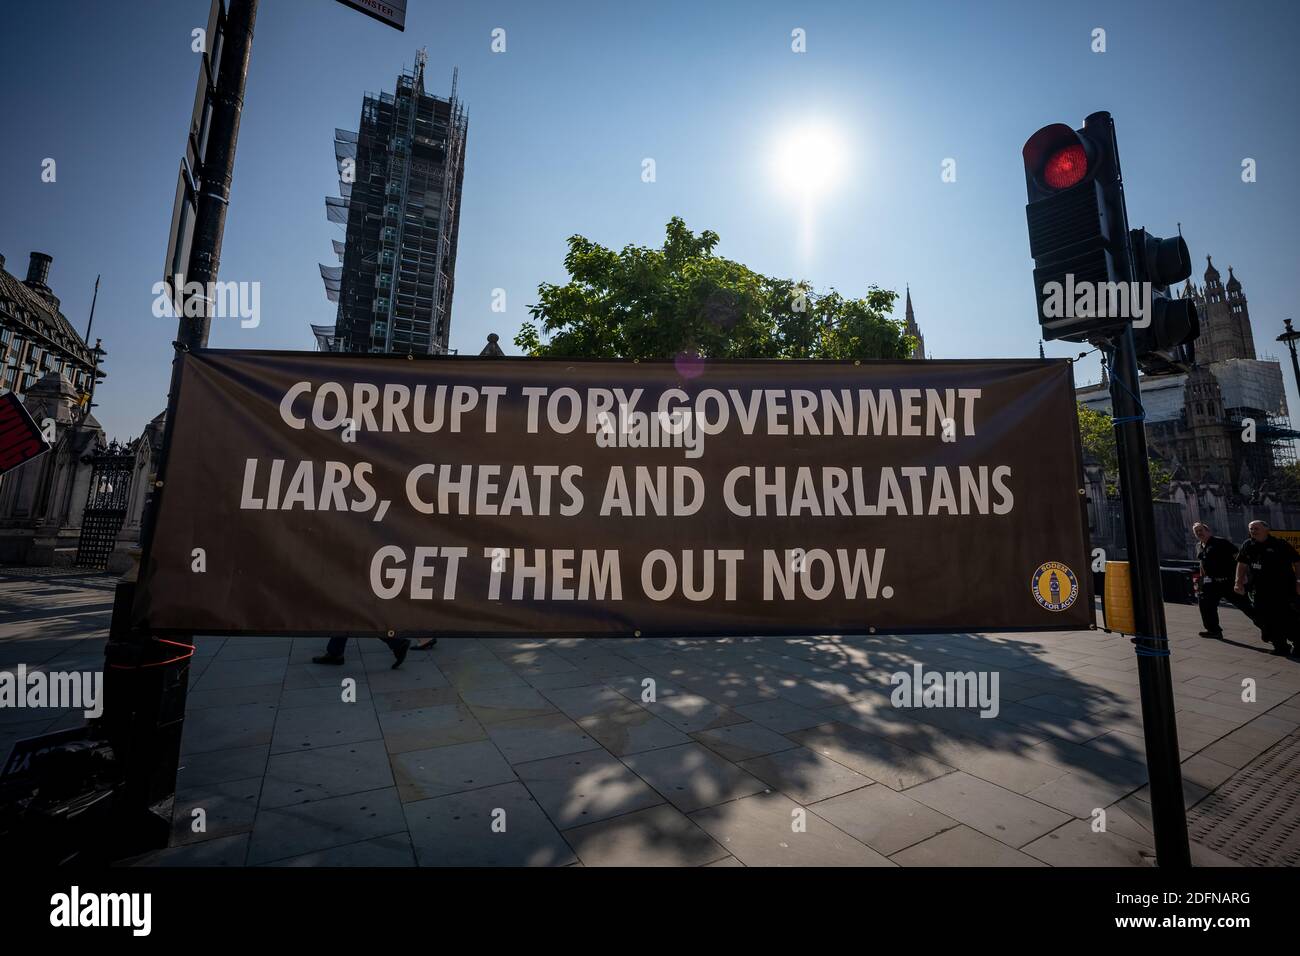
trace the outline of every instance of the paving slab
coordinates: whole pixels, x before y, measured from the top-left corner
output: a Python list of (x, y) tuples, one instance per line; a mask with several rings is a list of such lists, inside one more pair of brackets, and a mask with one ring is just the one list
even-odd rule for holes
[(731, 762), (723, 759), (696, 742), (623, 757), (623, 762), (675, 806), (686, 813), (767, 790), (767, 785)]
[(562, 830), (583, 824), (591, 823), (663, 803), (663, 798), (622, 762), (602, 749), (601, 748), (515, 765), (515, 772), (556, 826)]
[(726, 759), (738, 762), (790, 749), (799, 746), (797, 742), (758, 723), (751, 721), (698, 732), (690, 736)]
[(892, 789), (901, 790), (951, 772), (952, 768), (934, 759), (843, 724), (831, 723), (804, 730), (791, 732), (787, 736), (820, 754)]
[(1104, 808), (1137, 789), (1131, 782), (1116, 782), (1107, 780), (1089, 772), (1085, 772), (1067, 773), (1023, 794), (1030, 799), (1065, 812), (1075, 817), (1090, 819), (1097, 808)]
[(599, 745), (566, 715), (558, 714), (502, 722), (488, 725), (486, 729), (490, 738), (509, 762), (515, 764), (589, 750)]
[(620, 756), (677, 745), (690, 742), (690, 737), (670, 724), (641, 707), (627, 704), (624, 709), (581, 718), (577, 722), (586, 733), (612, 754)]
[(526, 788), (517, 781), (465, 792), (407, 803), (404, 808), (412, 843), (420, 866), (567, 866), (578, 858)]
[(487, 739), (487, 733), (465, 704), (459, 702), (430, 707), (383, 711), (377, 715), (386, 748), (393, 754), (414, 750), (420, 750)]
[(257, 659), (228, 662), (217, 660), (207, 666), (203, 673), (194, 684), (194, 690), (203, 691), (249, 687), (257, 685), (282, 685), (285, 677), (288, 660), (287, 655), (271, 659)]
[(268, 744), (259, 746), (235, 748), (227, 750), (190, 753), (182, 757), (177, 774), (177, 788), (186, 788), (264, 776), (270, 749)]
[(267, 764), (259, 805), (264, 808), (272, 808), (343, 795), (393, 787), (394, 781), (387, 751), (381, 741), (364, 741), (327, 747), (321, 747), (272, 755)]
[(530, 717), (536, 717), (556, 713), (556, 708), (534, 688), (525, 685), (494, 688), (481, 688), (462, 691), (460, 696), (477, 720), (484, 725)]
[(409, 834), (403, 831), (394, 834), (321, 850), (264, 864), (261, 866), (294, 867), (335, 867), (358, 868), (381, 867), (410, 867), (416, 865)]
[(229, 707), (211, 707), (187, 714), (184, 725), (181, 751), (183, 755), (270, 745), (278, 715), (275, 707), (263, 704), (241, 704)]
[(744, 770), (803, 805), (872, 785), (872, 780), (834, 760), (806, 747), (798, 747), (744, 761), (737, 765)]
[(317, 747), (325, 747), (368, 740), (377, 740), (381, 738), (380, 726), (370, 702), (345, 703), (335, 703), (286, 709), (279, 712), (271, 742), (272, 754)]
[(508, 782), (516, 779), (514, 772), (496, 747), (487, 741), (479, 741), (389, 755), (395, 783), (402, 802), (411, 802)]
[(201, 842), (252, 830), (255, 819), (262, 780), (259, 775), (248, 779), (202, 785), (178, 790), (173, 805), (170, 845), (176, 846)]
[(952, 738), (936, 741), (930, 749), (934, 757), (945, 764), (1020, 794), (1025, 794), (1069, 773), (1065, 768), (1026, 758), (1023, 747), (1000, 747), (961, 737)]
[(169, 867), (243, 867), (245, 863), (250, 832), (212, 839), (199, 843), (177, 846), (155, 851), (125, 862), (127, 866)]
[(681, 694), (661, 698), (655, 702), (643, 705), (652, 713), (684, 732), (691, 733), (744, 722), (745, 718), (731, 709), (695, 694)]
[(580, 826), (565, 832), (565, 836), (585, 866), (701, 866), (735, 859), (692, 820), (672, 806), (661, 804), (604, 821)]
[(849, 835), (885, 856), (890, 855), (959, 825), (957, 821), (903, 794), (884, 786), (872, 785), (810, 805), (812, 811)]
[(826, 722), (825, 718), (812, 709), (801, 706), (783, 698), (736, 706), (733, 711), (743, 717), (784, 735), (793, 731), (814, 727)]
[(1131, 867), (1154, 866), (1155, 856), (1142, 845), (1123, 836), (1111, 829), (1101, 832), (1094, 831), (1092, 822), (1085, 820), (1075, 820), (1022, 847), (1022, 852), (1053, 866), (1098, 867)]
[(375, 710), (380, 713), (395, 711), (419, 709), (457, 703), (461, 698), (456, 689), (449, 687), (418, 687), (407, 689), (401, 689), (372, 693), (371, 697)]
[(555, 688), (542, 691), (541, 695), (552, 705), (552, 709), (557, 709), (566, 716), (575, 721), (586, 717), (617, 712), (628, 708), (630, 701), (611, 686), (601, 683), (595, 683), (564, 688)]
[(908, 796), (936, 810), (1012, 847), (1019, 847), (1057, 828), (1071, 818), (1068, 814), (974, 777), (961, 770), (908, 789)]
[(889, 859), (897, 865), (907, 867), (983, 867), (1044, 866), (1041, 861), (962, 824), (892, 855)]
[[(769, 792), (749, 796), (690, 814), (690, 818), (709, 834), (722, 847), (747, 866), (893, 866), (888, 859), (842, 831), (814, 813), (807, 811), (782, 794)], [(797, 832), (795, 827), (801, 820), (806, 828)]]
[(396, 790), (392, 788), (314, 801), (284, 808), (260, 810), (254, 824), (247, 862), (251, 865), (285, 859), (399, 832), (405, 829), (405, 822)]

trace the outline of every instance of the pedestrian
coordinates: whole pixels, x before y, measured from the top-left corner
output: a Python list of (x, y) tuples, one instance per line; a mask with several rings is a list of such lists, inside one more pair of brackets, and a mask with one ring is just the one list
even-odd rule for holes
[[(345, 662), (344, 653), (348, 638), (337, 636), (329, 639), (325, 654), (312, 658), (314, 664), (341, 665)], [(410, 640), (406, 638), (397, 638), (381, 637), (393, 653), (395, 659), (392, 669), (399, 669), (406, 658), (410, 645)]]
[(1260, 628), (1264, 641), (1273, 645), (1273, 656), (1288, 655), (1288, 640), (1295, 644), (1295, 652), (1300, 652), (1300, 637), (1296, 637), (1296, 618), (1292, 605), (1300, 591), (1300, 554), (1287, 542), (1272, 535), (1266, 522), (1257, 519), (1248, 526), (1249, 538), (1239, 551), (1234, 592), (1244, 596), (1248, 580), (1253, 593), (1256, 625)]
[(1199, 588), (1198, 604), (1204, 628), (1200, 633), (1200, 637), (1221, 639), (1223, 635), (1219, 619), (1219, 604), (1222, 599), (1226, 599), (1254, 621), (1254, 610), (1246, 596), (1235, 592), (1233, 585), (1237, 559), (1237, 548), (1226, 538), (1213, 535), (1211, 527), (1202, 522), (1197, 522), (1192, 527), (1193, 533), (1200, 543), (1197, 552), (1201, 573)]

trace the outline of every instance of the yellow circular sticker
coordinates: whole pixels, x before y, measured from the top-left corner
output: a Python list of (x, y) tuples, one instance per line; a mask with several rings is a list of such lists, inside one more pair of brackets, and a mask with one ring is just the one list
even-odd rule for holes
[(1040, 565), (1033, 574), (1031, 590), (1038, 603), (1047, 610), (1057, 612), (1065, 610), (1072, 606), (1079, 593), (1079, 587), (1074, 574), (1069, 567), (1059, 562), (1051, 561)]

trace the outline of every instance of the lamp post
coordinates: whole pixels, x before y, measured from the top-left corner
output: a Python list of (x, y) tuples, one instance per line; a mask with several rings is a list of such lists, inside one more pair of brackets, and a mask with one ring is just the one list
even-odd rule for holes
[(1297, 348), (1296, 343), (1300, 338), (1300, 331), (1294, 329), (1292, 325), (1292, 319), (1287, 318), (1284, 322), (1286, 331), (1277, 337), (1277, 341), (1286, 343), (1290, 352), (1293, 369), (1297, 384), (1297, 388), (1300, 389), (1300, 362), (1297, 358)]

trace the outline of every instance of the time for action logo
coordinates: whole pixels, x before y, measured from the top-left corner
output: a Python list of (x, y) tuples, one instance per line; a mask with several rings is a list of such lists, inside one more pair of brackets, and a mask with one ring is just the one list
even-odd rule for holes
[(1035, 570), (1031, 583), (1031, 590), (1036, 601), (1045, 609), (1055, 612), (1063, 611), (1072, 606), (1079, 594), (1079, 588), (1075, 575), (1068, 566), (1060, 562), (1050, 561), (1042, 564)]

